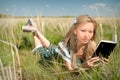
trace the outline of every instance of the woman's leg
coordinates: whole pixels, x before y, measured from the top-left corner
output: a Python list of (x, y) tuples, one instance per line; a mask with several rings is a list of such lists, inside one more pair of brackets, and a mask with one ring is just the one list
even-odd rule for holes
[(50, 59), (48, 60), (52, 59), (52, 55), (53, 57), (56, 53), (55, 52), (55, 48), (51, 45), (50, 44), (49, 40), (45, 39), (47, 38), (39, 32), (35, 23), (32, 19), (29, 19), (25, 27), (24, 25), (22, 28), (23, 32), (32, 32), (33, 34), (34, 41), (35, 47), (32, 52), (36, 51), (35, 50), (40, 53), (41, 53), (41, 57), (46, 59)]
[(48, 48), (50, 44), (49, 40), (46, 39), (44, 35), (42, 35), (39, 31), (35, 31), (37, 32), (33, 33), (34, 37), (34, 42), (35, 46), (40, 45), (42, 45), (46, 47), (47, 48)]
[(38, 30), (35, 22), (31, 19), (29, 19), (25, 27), (24, 25), (22, 29), (24, 33), (25, 32), (32, 32), (34, 36), (34, 40), (35, 46), (41, 45), (47, 48), (49, 47), (50, 43), (45, 37), (45, 36), (41, 34)]
[(34, 43), (35, 47), (39, 46), (43, 46), (40, 41), (36, 35), (33, 35), (34, 41)]
[[(33, 32), (34, 36), (34, 41), (35, 47), (32, 52), (36, 51), (36, 52), (40, 53), (42, 59), (50, 60), (54, 58), (52, 57), (56, 55), (55, 50), (55, 49), (51, 44), (50, 46), (50, 42), (39, 32), (37, 30), (34, 34)], [(46, 48), (45, 49), (45, 47), (46, 47)]]

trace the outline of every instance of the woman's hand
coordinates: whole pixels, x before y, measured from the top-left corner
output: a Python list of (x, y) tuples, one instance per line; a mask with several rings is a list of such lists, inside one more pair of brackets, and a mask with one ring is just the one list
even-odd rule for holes
[(98, 63), (101, 59), (98, 57), (95, 57), (91, 58), (87, 60), (82, 63), (82, 67), (86, 68), (95, 67), (99, 66), (99, 63)]
[(109, 59), (107, 58), (102, 58), (101, 61), (102, 62), (106, 64), (110, 63), (109, 62)]

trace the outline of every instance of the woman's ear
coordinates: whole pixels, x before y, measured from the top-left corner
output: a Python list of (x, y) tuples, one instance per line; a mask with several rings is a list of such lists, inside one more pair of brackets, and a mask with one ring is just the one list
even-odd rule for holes
[(76, 29), (74, 29), (73, 33), (76, 35)]

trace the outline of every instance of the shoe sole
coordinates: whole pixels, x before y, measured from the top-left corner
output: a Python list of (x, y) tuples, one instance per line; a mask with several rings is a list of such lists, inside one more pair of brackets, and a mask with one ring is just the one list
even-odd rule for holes
[(29, 26), (23, 26), (22, 29), (23, 32), (31, 32), (30, 28), (27, 27)]

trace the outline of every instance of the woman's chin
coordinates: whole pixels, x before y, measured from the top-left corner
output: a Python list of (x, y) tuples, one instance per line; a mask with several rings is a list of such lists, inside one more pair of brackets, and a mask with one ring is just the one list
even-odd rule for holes
[(84, 41), (83, 44), (87, 44), (88, 42), (89, 41)]

